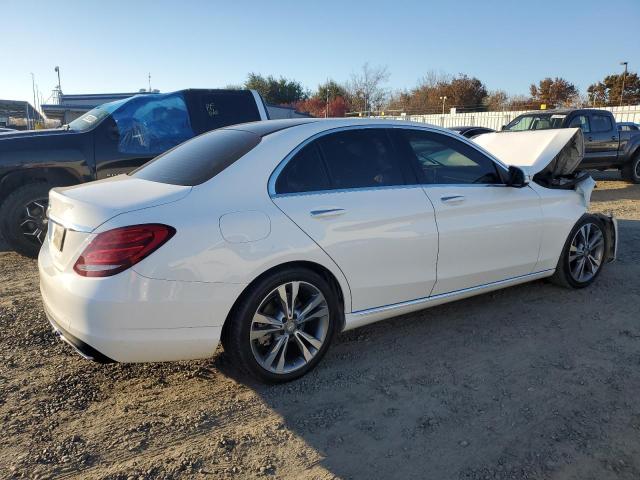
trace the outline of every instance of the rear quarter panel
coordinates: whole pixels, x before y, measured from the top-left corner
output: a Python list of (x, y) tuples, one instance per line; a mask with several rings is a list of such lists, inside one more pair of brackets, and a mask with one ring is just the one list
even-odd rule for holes
[[(177, 202), (118, 215), (101, 225), (95, 233), (122, 226), (144, 223), (164, 223), (176, 227), (177, 233), (167, 244), (133, 267), (136, 272), (149, 278), (180, 281), (230, 283), (247, 285), (264, 272), (285, 263), (303, 261), (316, 263), (328, 269), (339, 282), (345, 301), (345, 311), (351, 310), (351, 296), (347, 280), (339, 268), (315, 242), (277, 208), (269, 196), (267, 186), (269, 176), (284, 155), (281, 149), (266, 147), (253, 151), (209, 181), (195, 187), (188, 196)], [(260, 219), (258, 224), (248, 224), (245, 232), (239, 225), (233, 225), (233, 235), (223, 236), (220, 225), (225, 228), (230, 215), (237, 218)]]

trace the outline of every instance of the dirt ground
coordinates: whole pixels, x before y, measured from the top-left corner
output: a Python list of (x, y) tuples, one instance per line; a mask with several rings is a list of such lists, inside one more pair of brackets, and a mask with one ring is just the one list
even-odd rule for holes
[(620, 220), (619, 260), (609, 265), (592, 288), (571, 292), (539, 281), (385, 321), (341, 335), (318, 368), (300, 381), (280, 386), (259, 386), (238, 373), (221, 351), (209, 360), (168, 364), (99, 366), (84, 360), (54, 338), (43, 313), (39, 297), (36, 262), (5, 251), (0, 256), (0, 477), (141, 479), (145, 478), (422, 479), (640, 479), (640, 187), (613, 180), (617, 175), (600, 175), (592, 206), (593, 211), (613, 211)]

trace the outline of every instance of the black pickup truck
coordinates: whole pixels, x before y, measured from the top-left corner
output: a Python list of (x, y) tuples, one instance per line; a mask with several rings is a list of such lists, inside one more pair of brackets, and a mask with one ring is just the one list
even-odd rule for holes
[(249, 90), (221, 90), (189, 89), (170, 93), (137, 95), (129, 98), (101, 105), (91, 110), (69, 124), (57, 129), (2, 133), (0, 137), (0, 234), (12, 249), (29, 256), (36, 256), (47, 231), (46, 211), (49, 190), (54, 187), (77, 184), (129, 172), (169, 149), (201, 133), (228, 125), (269, 119), (267, 106), (257, 92)]
[(640, 132), (627, 130), (620, 131), (611, 112), (598, 109), (564, 109), (555, 110), (530, 112), (520, 115), (503, 127), (503, 130), (516, 131), (580, 127), (584, 133), (585, 143), (585, 157), (581, 164), (581, 168), (602, 170), (609, 169), (619, 169), (624, 179), (634, 183), (640, 183)]

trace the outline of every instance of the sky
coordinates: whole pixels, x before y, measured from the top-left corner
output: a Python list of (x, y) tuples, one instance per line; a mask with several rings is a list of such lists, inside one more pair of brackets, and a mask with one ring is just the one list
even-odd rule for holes
[(502, 89), (511, 94), (527, 94), (530, 84), (548, 76), (566, 78), (584, 92), (588, 85), (622, 69), (619, 62), (628, 60), (630, 71), (640, 71), (640, 0), (520, 1), (465, 0), (445, 1), (362, 0), (180, 1), (75, 1), (0, 0), (2, 43), (0, 50), (0, 99), (33, 100), (31, 72), (46, 102), (57, 82), (54, 66), (60, 66), (62, 90), (66, 93), (99, 93), (132, 92), (148, 86), (147, 74), (151, 73), (151, 86), (165, 92), (186, 88), (219, 88), (245, 81), (248, 71), (298, 80), (312, 91), (329, 77), (343, 83), (366, 62), (373, 66), (387, 66), (390, 76), (387, 86), (390, 90), (411, 89), (429, 71), (453, 74), (464, 73), (481, 79), (489, 90)]

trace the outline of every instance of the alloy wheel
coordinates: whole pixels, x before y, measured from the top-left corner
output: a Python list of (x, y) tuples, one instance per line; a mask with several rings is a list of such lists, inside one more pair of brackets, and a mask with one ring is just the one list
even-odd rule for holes
[(46, 236), (48, 221), (46, 212), (48, 204), (48, 198), (40, 198), (31, 201), (24, 206), (18, 220), (20, 230), (25, 237), (30, 241), (41, 246)]
[(603, 232), (597, 224), (591, 223), (585, 223), (575, 234), (570, 245), (569, 258), (569, 268), (571, 276), (576, 282), (582, 283), (587, 282), (593, 278), (598, 272), (603, 261), (605, 244)]
[(327, 339), (330, 321), (330, 313), (328, 303), (320, 290), (310, 283), (299, 281), (291, 281), (276, 287), (263, 299), (253, 317), (250, 330), (250, 340), (252, 352), (258, 363), (267, 371), (277, 374), (287, 374), (304, 367), (318, 354)]

